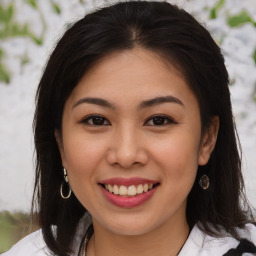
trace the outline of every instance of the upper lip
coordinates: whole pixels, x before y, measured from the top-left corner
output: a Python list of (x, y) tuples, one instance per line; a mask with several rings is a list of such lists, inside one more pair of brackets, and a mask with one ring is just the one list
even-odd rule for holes
[(119, 177), (113, 177), (115, 178), (111, 178), (100, 181), (99, 184), (103, 184), (118, 185), (123, 185), (128, 186), (132, 185), (147, 184), (152, 184), (159, 183), (159, 181), (147, 179), (146, 178), (136, 177), (127, 178)]

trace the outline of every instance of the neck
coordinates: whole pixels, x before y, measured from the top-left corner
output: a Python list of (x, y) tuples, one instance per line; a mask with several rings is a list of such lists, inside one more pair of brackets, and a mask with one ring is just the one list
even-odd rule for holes
[(173, 256), (177, 255), (184, 244), (188, 236), (189, 232), (189, 228), (186, 220), (184, 217), (183, 221), (170, 221), (164, 223), (155, 229), (154, 229), (147, 233), (139, 235), (133, 236), (128, 236), (124, 235), (116, 234), (104, 228), (95, 221), (93, 221), (94, 229), (94, 234), (90, 241), (89, 240), (87, 255), (90, 256), (120, 256), (118, 255), (127, 256), (131, 256), (138, 255), (142, 256), (169, 255)]

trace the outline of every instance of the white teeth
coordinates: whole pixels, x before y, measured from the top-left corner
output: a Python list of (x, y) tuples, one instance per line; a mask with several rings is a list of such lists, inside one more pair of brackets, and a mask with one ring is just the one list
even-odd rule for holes
[(114, 193), (115, 195), (126, 196), (135, 196), (143, 193), (143, 192), (145, 193), (152, 189), (153, 188), (153, 184), (140, 184), (136, 186), (137, 185), (130, 185), (129, 187), (122, 185), (115, 185), (105, 184), (104, 186), (106, 190), (107, 190), (111, 193)]
[(138, 193), (136, 194), (140, 194), (144, 192), (143, 187), (143, 186), (141, 183), (137, 188), (136, 192)]
[(116, 195), (119, 194), (119, 189), (117, 185), (114, 185), (113, 189), (113, 193)]
[(129, 186), (128, 189), (128, 194), (129, 196), (133, 196), (136, 195), (136, 191), (137, 193), (136, 188), (133, 184), (132, 186)]
[(107, 185), (107, 190), (112, 193), (113, 192), (113, 188), (112, 185), (108, 184), (110, 185)]
[(148, 184), (144, 184), (143, 188), (144, 192), (147, 192), (149, 188)]
[(122, 185), (121, 185), (119, 189), (119, 194), (122, 195), (127, 195), (127, 187)]

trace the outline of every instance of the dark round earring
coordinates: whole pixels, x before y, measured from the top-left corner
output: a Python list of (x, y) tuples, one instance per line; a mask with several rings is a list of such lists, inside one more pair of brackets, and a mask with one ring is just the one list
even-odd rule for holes
[(210, 180), (208, 176), (206, 175), (204, 175), (200, 178), (199, 183), (200, 187), (205, 190), (207, 190), (208, 189), (210, 184)]

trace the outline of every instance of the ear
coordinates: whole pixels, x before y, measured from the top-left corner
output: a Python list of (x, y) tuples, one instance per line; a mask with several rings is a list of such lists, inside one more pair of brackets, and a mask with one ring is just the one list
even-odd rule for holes
[(204, 132), (203, 136), (202, 137), (200, 148), (198, 162), (199, 165), (206, 165), (209, 159), (211, 154), (214, 149), (217, 139), (219, 128), (219, 118), (218, 116), (214, 116), (213, 118), (212, 116), (211, 122), (209, 126)]
[(54, 133), (55, 137), (59, 150), (61, 156), (62, 162), (63, 167), (65, 168), (65, 157), (63, 143), (61, 133), (59, 130), (55, 130)]

